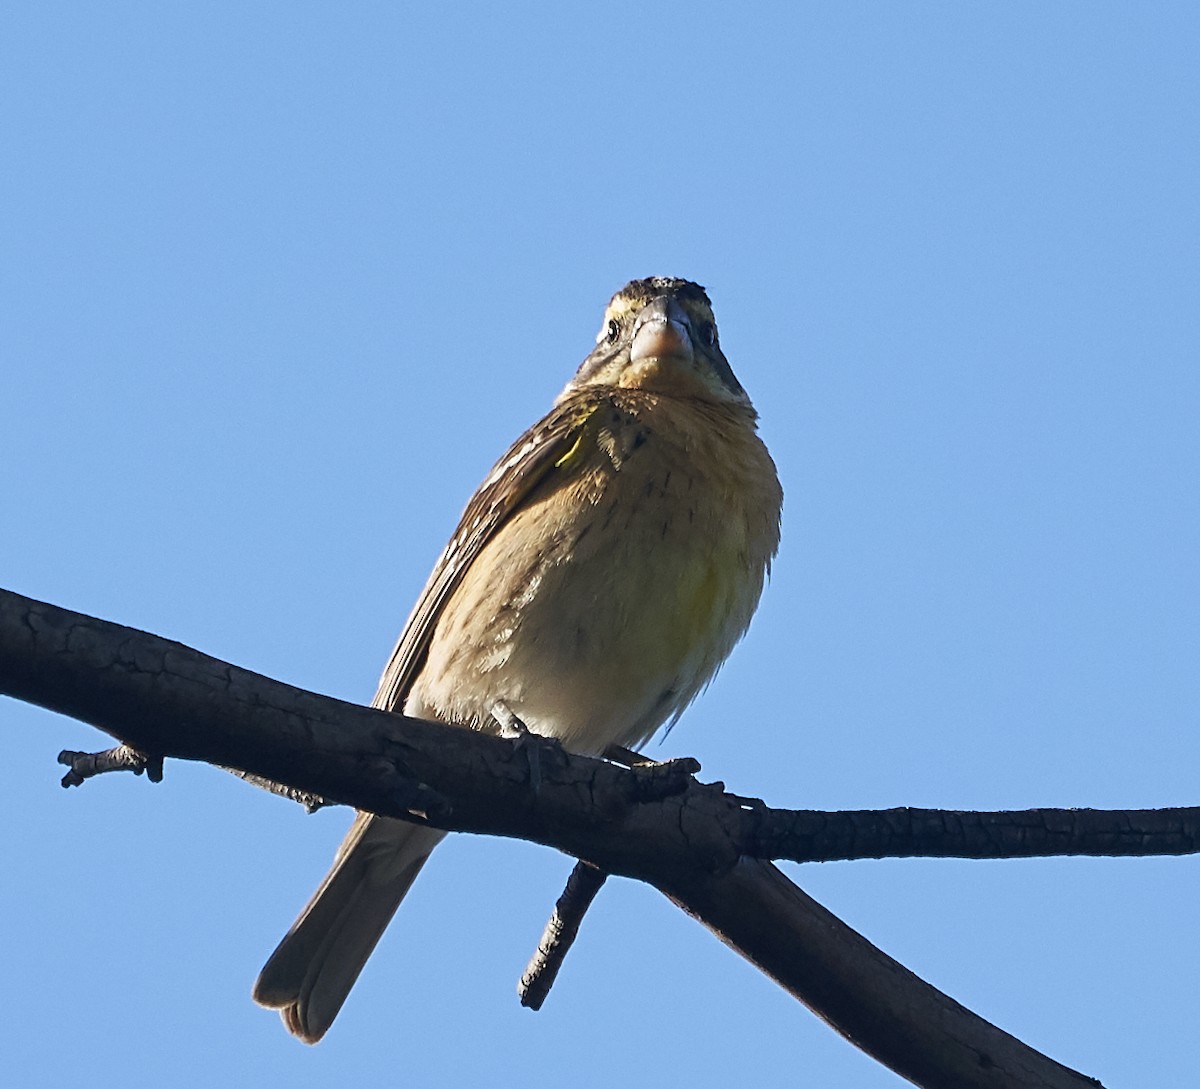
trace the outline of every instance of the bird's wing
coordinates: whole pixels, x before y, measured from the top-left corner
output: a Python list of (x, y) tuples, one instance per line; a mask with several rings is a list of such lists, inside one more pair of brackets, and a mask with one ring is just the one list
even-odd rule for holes
[(576, 396), (562, 401), (551, 412), (522, 435), (494, 467), (469, 502), (454, 533), (439, 558), (403, 630), (385, 668), (372, 705), (387, 710), (401, 710), (413, 682), (422, 667), (436, 625), (449, 598), (471, 565), (497, 531), (534, 496), (573, 478), (585, 458), (579, 454), (595, 440), (597, 402)]

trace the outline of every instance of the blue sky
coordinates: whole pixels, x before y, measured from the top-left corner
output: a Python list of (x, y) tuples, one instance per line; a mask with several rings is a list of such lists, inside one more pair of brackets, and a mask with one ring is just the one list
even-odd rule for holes
[[(610, 292), (635, 275), (684, 275), (709, 285), (731, 362), (756, 402), (786, 490), (784, 545), (752, 634), (656, 754), (694, 756), (738, 792), (801, 808), (1195, 805), (1200, 749), (1200, 244), (1200, 14), (1194, 5), (1089, 3), (648, 5), (84, 4), (9, 5), (0, 23), (0, 495), (0, 585), (165, 635), (289, 682), (363, 702), (461, 506), (506, 443), (543, 412), (588, 349)], [(509, 1084), (885, 1087), (900, 1085), (652, 891), (623, 881), (607, 886), (542, 1013), (520, 1010), (513, 989), (570, 862), (527, 844), (461, 838), (438, 851), (324, 1044), (305, 1049), (248, 998), (256, 971), (321, 876), (349, 818), (336, 810), (309, 817), (208, 767), (169, 765), (163, 786), (117, 777), (61, 792), (54, 754), (104, 743), (83, 726), (7, 701), (6, 879), (0, 892), (8, 992), (0, 1049), (14, 1086), (49, 1086), (85, 1072), (90, 1086)], [(1032, 1045), (1110, 1084), (1186, 1085), (1197, 1013), (1196, 860), (1062, 860), (1001, 862), (889, 861), (792, 868), (803, 887), (921, 975)]]

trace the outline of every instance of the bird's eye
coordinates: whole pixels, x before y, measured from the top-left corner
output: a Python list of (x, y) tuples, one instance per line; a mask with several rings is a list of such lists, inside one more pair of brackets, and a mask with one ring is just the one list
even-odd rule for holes
[(605, 338), (609, 344), (615, 343), (618, 339), (620, 334), (620, 324), (614, 319), (610, 319), (607, 324), (606, 329)]
[(700, 331), (702, 340), (707, 347), (711, 348), (716, 346), (717, 342), (717, 329), (714, 323), (709, 322), (702, 326)]

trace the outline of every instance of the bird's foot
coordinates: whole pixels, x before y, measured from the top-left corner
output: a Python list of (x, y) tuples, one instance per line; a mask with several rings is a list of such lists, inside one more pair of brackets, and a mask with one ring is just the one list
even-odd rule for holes
[(656, 801), (684, 793), (695, 783), (694, 775), (701, 770), (700, 762), (691, 757), (676, 758), (665, 761), (658, 761), (613, 744), (604, 751), (604, 759), (628, 768), (635, 773), (634, 795), (638, 801)]
[(541, 771), (539, 743), (542, 739), (533, 733), (508, 705), (504, 700), (497, 700), (491, 708), (491, 716), (498, 726), (501, 737), (514, 741), (514, 751), (524, 751), (529, 767), (530, 783), (535, 794), (539, 793), (541, 782)]
[(695, 758), (689, 757), (674, 758), (666, 761), (657, 761), (645, 755), (617, 745), (609, 745), (603, 753), (604, 758), (612, 762), (631, 769), (652, 769), (666, 773), (697, 774), (701, 769), (701, 765)]

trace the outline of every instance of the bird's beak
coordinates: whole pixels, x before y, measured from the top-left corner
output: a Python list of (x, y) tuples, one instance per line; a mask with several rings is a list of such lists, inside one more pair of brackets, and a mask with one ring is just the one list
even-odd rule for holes
[(643, 308), (636, 317), (629, 359), (634, 363), (652, 359), (669, 358), (680, 358), (688, 362), (694, 357), (694, 351), (690, 318), (675, 300), (661, 295)]

